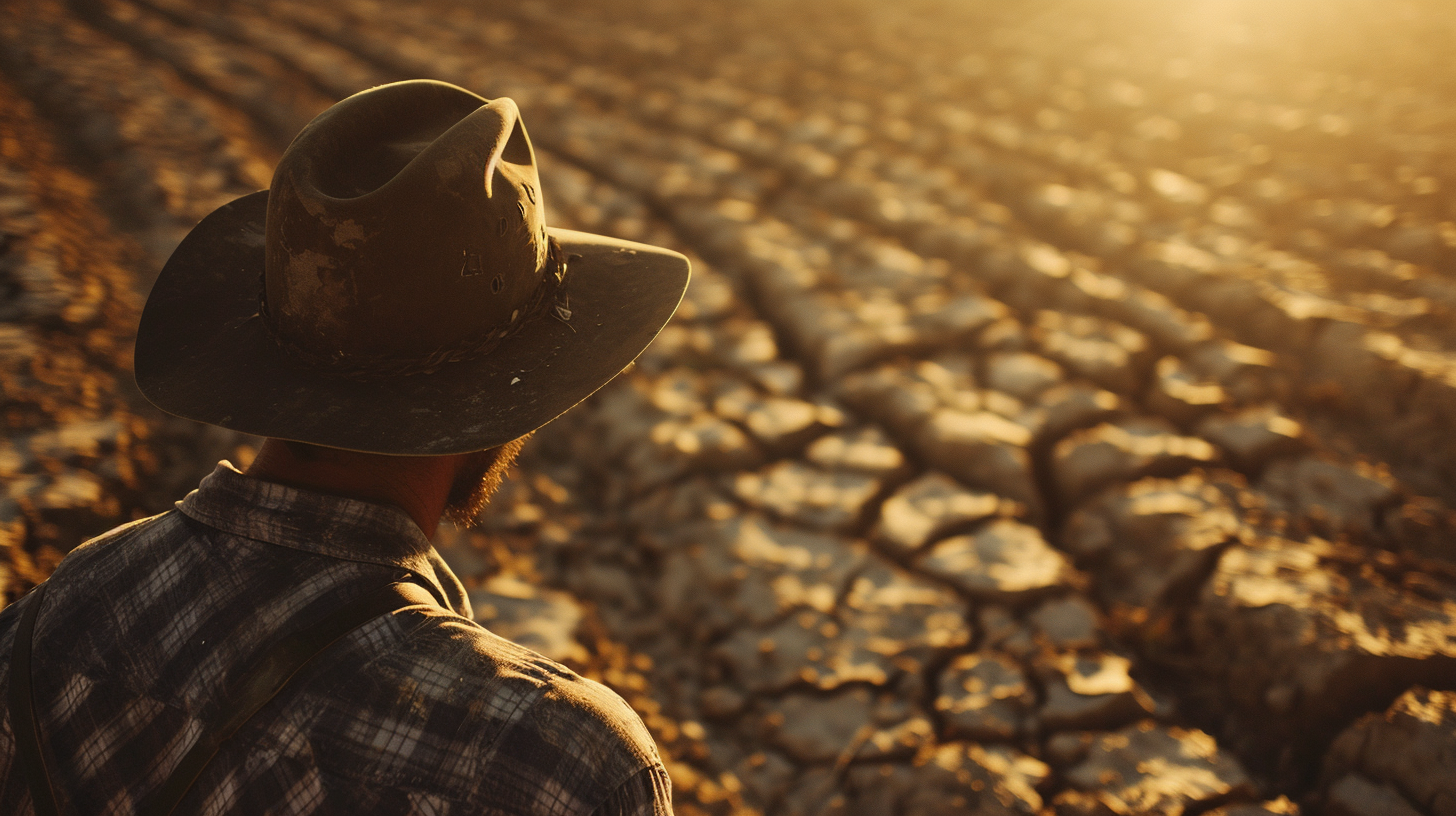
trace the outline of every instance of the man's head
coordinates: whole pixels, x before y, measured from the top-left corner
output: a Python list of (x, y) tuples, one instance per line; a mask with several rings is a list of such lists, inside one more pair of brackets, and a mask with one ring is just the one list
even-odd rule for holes
[[(264, 437), (301, 440), (328, 448), (394, 456), (455, 456), (510, 446), (591, 394), (631, 363), (669, 319), (684, 293), (690, 273), (686, 257), (666, 249), (548, 226), (534, 151), (514, 102), (489, 100), (447, 83), (417, 80), (371, 88), (332, 106), (304, 128), (279, 161), (270, 190), (239, 199), (210, 214), (183, 240), (158, 277), (143, 313), (136, 346), (136, 378), (143, 394), (161, 409), (181, 416)], [(469, 459), (483, 480), (493, 472), (484, 454)]]

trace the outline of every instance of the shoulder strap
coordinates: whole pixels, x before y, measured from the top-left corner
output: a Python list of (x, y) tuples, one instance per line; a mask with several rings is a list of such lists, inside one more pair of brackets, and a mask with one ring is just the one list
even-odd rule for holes
[(9, 716), (16, 745), (16, 762), (31, 794), (32, 806), (36, 816), (58, 816), (57, 803), (45, 764), (33, 698), (31, 661), (33, 636), (39, 611), (43, 603), (47, 584), (42, 582), (33, 592), (18, 622), (12, 646), (8, 695)]
[[(136, 812), (141, 816), (167, 816), (176, 807), (226, 740), (281, 691), (292, 678), (317, 655), (356, 628), (376, 618), (415, 605), (437, 606), (433, 593), (410, 581), (383, 586), (340, 608), (312, 626), (282, 638), (253, 667), (228, 687), (222, 699), (220, 719), (206, 725), (201, 735), (166, 780), (142, 800)], [(17, 736), (17, 757), (26, 773), (37, 816), (59, 816), (40, 750), (40, 737), (34, 712), (30, 676), (31, 635), (45, 584), (24, 613), (17, 633), (10, 692), (11, 719)], [(22, 732), (30, 738), (22, 744)]]

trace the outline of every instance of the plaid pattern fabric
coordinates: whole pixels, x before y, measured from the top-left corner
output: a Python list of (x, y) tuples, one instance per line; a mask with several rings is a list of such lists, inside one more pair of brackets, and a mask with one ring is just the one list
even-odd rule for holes
[[(173, 511), (117, 528), (69, 553), (52, 578), (35, 636), (34, 684), (45, 752), (64, 814), (126, 814), (167, 776), (219, 709), (221, 692), (283, 633), (300, 630), (363, 593), (411, 573), (453, 611), (417, 608), (375, 619), (328, 648), (247, 724), (216, 756), (176, 812), (194, 814), (622, 814), (662, 816), (671, 813), (668, 778), (642, 721), (613, 692), (474, 624), (463, 587), (410, 518), (395, 508), (301, 491), (249, 478), (223, 463)], [(14, 768), (15, 742), (7, 714), (0, 705), (0, 813), (29, 813), (29, 795)], [(0, 688), (9, 687), (9, 658), (20, 611), (32, 594), (0, 613)]]

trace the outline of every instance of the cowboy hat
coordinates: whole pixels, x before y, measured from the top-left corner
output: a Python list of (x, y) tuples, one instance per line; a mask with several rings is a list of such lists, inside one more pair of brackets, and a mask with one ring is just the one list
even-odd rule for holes
[(281, 157), (270, 189), (239, 198), (208, 215), (186, 236), (165, 265), (144, 306), (135, 350), (135, 375), (142, 393), (158, 408), (178, 416), (252, 434), (351, 450), (400, 455), (452, 454), (495, 447), (542, 426), (597, 390), (638, 356), (673, 314), (689, 282), (689, 261), (675, 251), (546, 225), (534, 152), (512, 100), (488, 100), (447, 83), (416, 79), (365, 90), (327, 109), (303, 129)]

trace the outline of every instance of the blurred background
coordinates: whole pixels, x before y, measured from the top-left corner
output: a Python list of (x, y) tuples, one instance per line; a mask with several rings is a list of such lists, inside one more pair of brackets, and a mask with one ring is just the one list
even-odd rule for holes
[(481, 622), (616, 688), (648, 722), (673, 776), (679, 814), (1456, 814), (1456, 322), (1456, 14), (1447, 0), (984, 0), (379, 2), (375, 0), (8, 0), (0, 9), (0, 539), (7, 602), (44, 578), (70, 547), (122, 521), (166, 510), (222, 457), (245, 466), (259, 441), (165, 417), (141, 400), (129, 375), (136, 318), (152, 279), (182, 235), (216, 206), (267, 185), (281, 149), (310, 118), (339, 98), (385, 81), (428, 76), (517, 101), (538, 153), (549, 223), (669, 246), (693, 258), (694, 280), (679, 314), (632, 370), (537, 436), (479, 527), (441, 532), (437, 544), (468, 586)]

